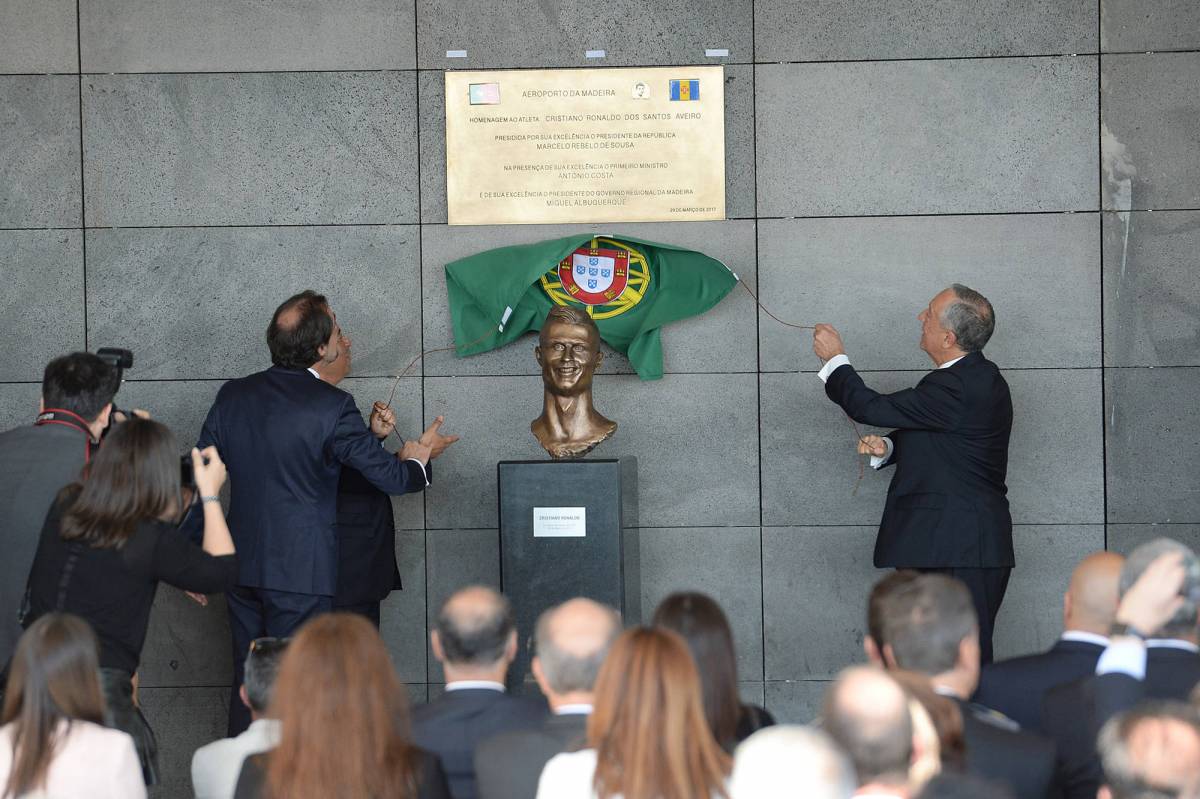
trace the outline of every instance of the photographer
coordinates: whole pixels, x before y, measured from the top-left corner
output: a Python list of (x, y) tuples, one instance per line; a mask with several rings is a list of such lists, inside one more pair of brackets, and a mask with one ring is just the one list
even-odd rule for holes
[(45, 368), (38, 419), (34, 423), (0, 433), (0, 544), (6, 556), (0, 560), (0, 607), (6, 610), (0, 617), (0, 664), (9, 662), (21, 632), (12, 609), (19, 606), (38, 537), (48, 510), (62, 487), (79, 479), (109, 421), (120, 380), (118, 370), (95, 354), (76, 352), (53, 359)]
[(156, 745), (153, 733), (135, 703), (132, 680), (138, 665), (159, 580), (188, 591), (210, 593), (226, 590), (235, 583), (237, 568), (234, 546), (216, 494), (226, 479), (226, 469), (215, 448), (191, 452), (195, 485), (204, 509), (203, 548), (177, 533), (172, 523), (181, 511), (181, 478), (176, 439), (163, 424), (136, 417), (114, 428), (93, 458), (85, 481), (65, 488), (46, 518), (29, 578), (23, 625), (27, 626), (46, 613), (64, 611), (79, 615), (93, 627), (100, 641), (100, 672), (111, 726), (129, 733), (136, 743), (147, 785), (156, 783)]

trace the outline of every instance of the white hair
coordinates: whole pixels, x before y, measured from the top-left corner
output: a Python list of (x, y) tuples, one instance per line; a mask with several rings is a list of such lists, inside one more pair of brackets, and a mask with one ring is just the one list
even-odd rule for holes
[(730, 782), (730, 799), (850, 799), (856, 790), (855, 773), (848, 759), (827, 734), (814, 728), (792, 725), (780, 725), (766, 728), (753, 734), (737, 747)]

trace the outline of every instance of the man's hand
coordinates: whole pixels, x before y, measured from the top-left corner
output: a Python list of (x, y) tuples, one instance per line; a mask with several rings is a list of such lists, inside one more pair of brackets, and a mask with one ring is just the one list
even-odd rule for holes
[(1169, 622), (1185, 601), (1180, 592), (1185, 578), (1182, 552), (1172, 552), (1156, 558), (1126, 592), (1120, 601), (1115, 618), (1117, 622), (1131, 626), (1144, 635), (1153, 635)]
[(863, 455), (870, 455), (876, 457), (884, 457), (887, 452), (887, 447), (886, 443), (882, 437), (877, 435), (865, 435), (859, 441), (857, 449), (858, 454)]
[(430, 448), (430, 460), (438, 457), (452, 444), (459, 440), (458, 436), (452, 435), (448, 436), (440, 434), (439, 430), (444, 422), (444, 416), (438, 416), (434, 421), (421, 435), (420, 442)]
[(373, 406), (369, 419), (369, 425), (372, 432), (376, 437), (382, 440), (387, 438), (395, 428), (395, 416), (394, 411), (382, 402), (376, 401)]
[(205, 594), (188, 591), (183, 592), (191, 599), (202, 607), (208, 605), (208, 598)]
[[(129, 412), (134, 416), (141, 419), (147, 420), (152, 419), (148, 411), (141, 409), (133, 409)], [(114, 410), (112, 417), (115, 422), (120, 423), (127, 421), (129, 417), (127, 416), (126, 412), (119, 410)]]
[(834, 327), (828, 324), (821, 323), (815, 326), (813, 336), (813, 352), (825, 362), (839, 354), (845, 354), (845, 348), (839, 333)]

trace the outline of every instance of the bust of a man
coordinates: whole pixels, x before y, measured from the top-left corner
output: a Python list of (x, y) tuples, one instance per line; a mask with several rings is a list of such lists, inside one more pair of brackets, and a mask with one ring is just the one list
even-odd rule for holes
[(542, 414), (531, 423), (531, 431), (552, 458), (562, 459), (582, 457), (615, 432), (618, 424), (597, 413), (592, 404), (592, 382), (594, 371), (603, 363), (599, 332), (594, 321), (587, 313), (572, 306), (556, 306), (549, 311), (541, 330), (535, 356), (541, 368), (544, 386), (544, 408)]

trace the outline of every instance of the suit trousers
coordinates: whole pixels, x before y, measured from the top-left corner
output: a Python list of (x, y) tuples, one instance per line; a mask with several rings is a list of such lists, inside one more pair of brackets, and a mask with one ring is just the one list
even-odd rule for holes
[(231, 693), (229, 711), (228, 737), (235, 737), (250, 726), (250, 713), (240, 699), (239, 691), (244, 675), (244, 662), (252, 642), (261, 637), (290, 637), (310, 618), (333, 609), (333, 597), (238, 586), (226, 593), (233, 646), (234, 680)]
[(366, 603), (348, 604), (344, 605), (338, 604), (333, 607), (333, 611), (337, 612), (357, 614), (367, 618), (376, 628), (380, 627), (380, 602), (368, 602)]
[(917, 569), (922, 572), (943, 574), (958, 579), (966, 585), (970, 593), (977, 612), (979, 623), (979, 640), (981, 652), (981, 666), (993, 662), (993, 632), (996, 617), (1005, 593), (1011, 572), (1011, 567), (984, 568), (969, 568), (952, 567), (940, 568)]

